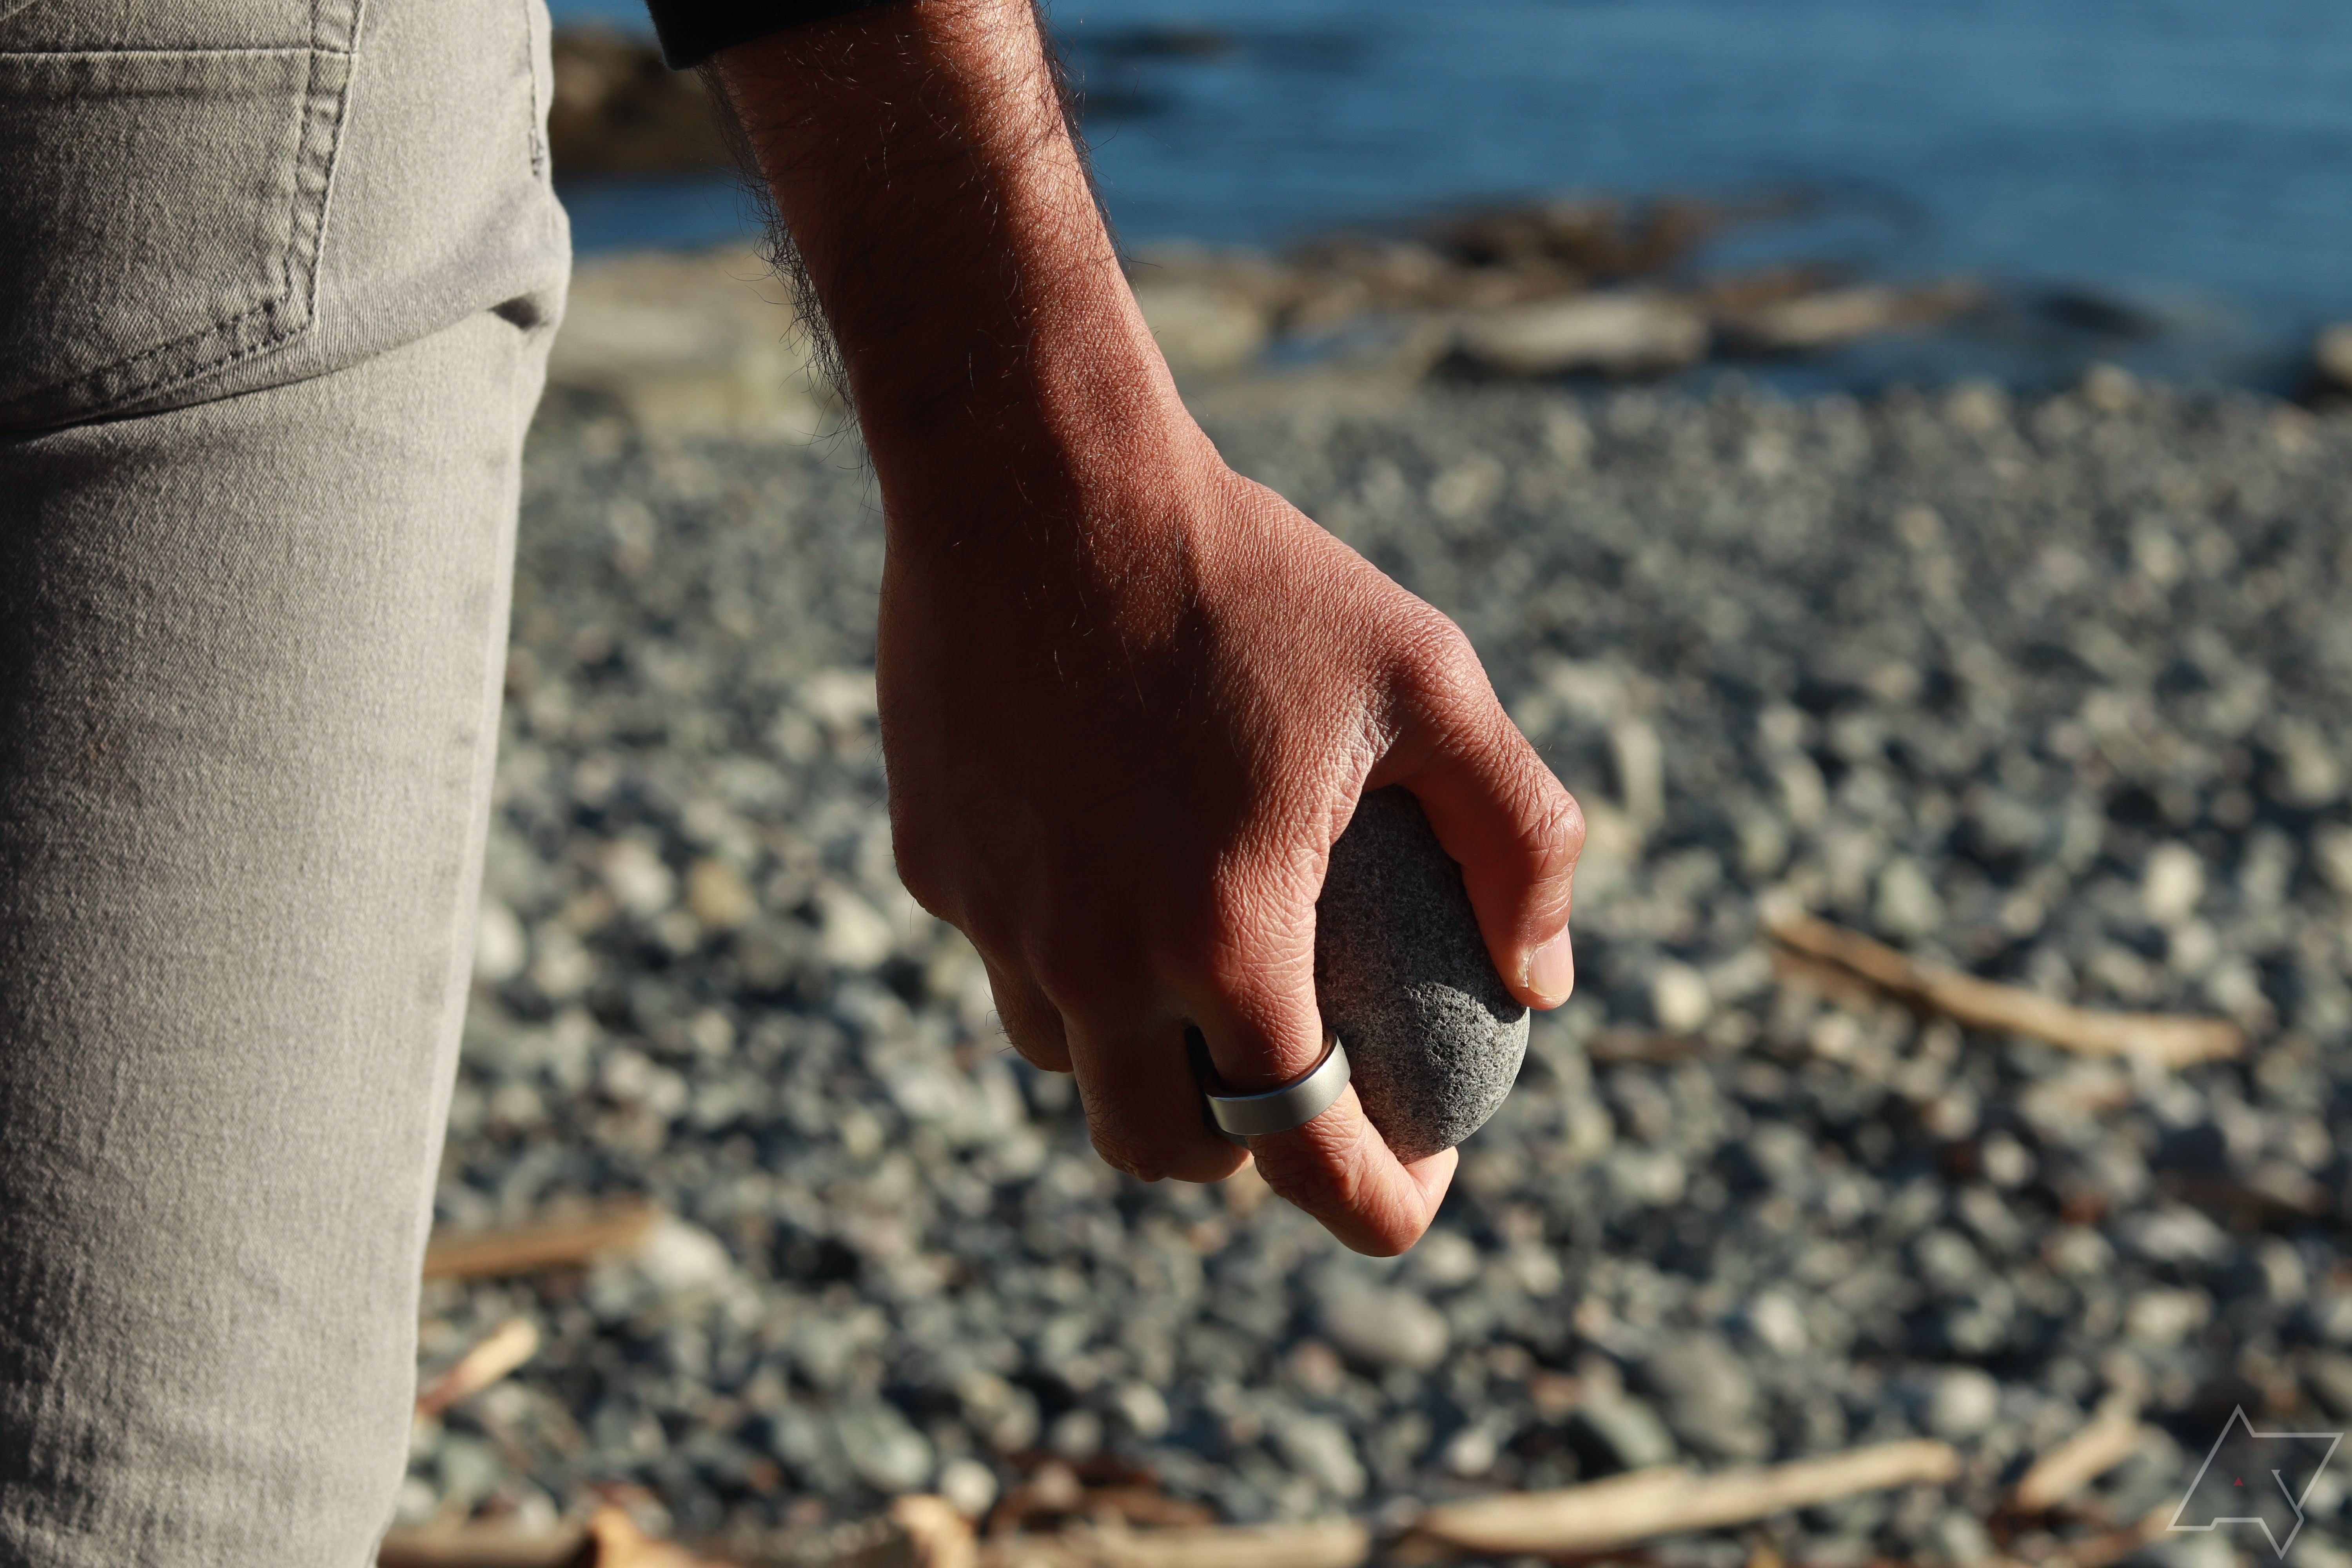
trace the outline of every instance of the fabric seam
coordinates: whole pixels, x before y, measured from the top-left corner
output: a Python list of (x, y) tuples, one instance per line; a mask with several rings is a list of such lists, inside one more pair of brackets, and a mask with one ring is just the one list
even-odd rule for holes
[[(18, 408), (62, 396), (68, 405), (37, 420), (39, 426), (78, 422), (171, 392), (285, 346), (313, 325), (333, 169), (340, 149), (356, 68), (358, 28), (363, 0), (340, 6), (331, 0), (314, 0), (309, 64), (299, 109), (301, 129), (293, 156), (288, 239), (275, 264), (277, 278), (271, 295), (247, 310), (165, 342), (33, 388), (8, 402)], [(125, 55), (225, 58), (291, 54), (290, 48), (107, 51)], [(140, 380), (142, 368), (181, 353), (200, 356), (203, 363), (175, 373), (167, 370)], [(215, 355), (205, 355), (208, 340), (233, 343), (259, 322), (266, 334)], [(329, 40), (330, 8), (338, 12), (340, 42)], [(322, 124), (322, 99), (332, 99)], [(298, 290), (297, 268), (306, 273)]]

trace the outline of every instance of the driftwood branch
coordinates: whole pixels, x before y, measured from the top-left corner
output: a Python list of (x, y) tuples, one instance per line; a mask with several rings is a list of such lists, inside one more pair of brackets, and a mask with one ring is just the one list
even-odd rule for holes
[(2137, 1419), (2137, 1409), (2126, 1403), (2104, 1406), (2088, 1423), (2035, 1460), (2011, 1490), (2007, 1504), (2016, 1514), (2045, 1513), (2139, 1450), (2151, 1436)]
[(1799, 915), (1768, 926), (1770, 938), (1810, 967), (1822, 965), (1922, 1012), (1940, 1015), (1973, 1030), (2022, 1034), (2084, 1054), (2146, 1058), (2169, 1068), (2239, 1056), (2248, 1044), (2243, 1029), (2225, 1019), (2168, 1015), (2099, 1012), (2074, 1006), (2042, 994), (1918, 961), (1861, 934), (1816, 917)]
[(1777, 1465), (1696, 1476), (1680, 1467), (1661, 1467), (1555, 1491), (1503, 1495), (1432, 1508), (1418, 1519), (1411, 1533), (1438, 1545), (1471, 1554), (1562, 1556), (1620, 1547), (1660, 1535), (1723, 1528), (1857, 1494), (1914, 1484), (1948, 1482), (1960, 1472), (1960, 1457), (1946, 1443), (1916, 1439)]
[(496, 1526), (399, 1529), (388, 1532), (379, 1551), (376, 1568), (728, 1568), (727, 1564), (698, 1555), (676, 1544), (646, 1536), (623, 1510), (608, 1505), (599, 1509), (586, 1522), (550, 1535), (521, 1538)]
[(537, 1328), (526, 1319), (509, 1318), (467, 1351), (458, 1361), (418, 1392), (415, 1413), (421, 1417), (436, 1416), (507, 1376), (536, 1354), (541, 1342)]
[[(1776, 1465), (1696, 1476), (1683, 1467), (1659, 1467), (1557, 1491), (1501, 1495), (1428, 1509), (1397, 1544), (1400, 1562), (1462, 1555), (1565, 1557), (1611, 1550), (1664, 1535), (1724, 1528), (1862, 1493), (1956, 1479), (1962, 1462), (1949, 1445), (1920, 1439)], [(1251, 1526), (1186, 1525), (1140, 1529), (1083, 1521), (1047, 1533), (1015, 1532), (976, 1541), (971, 1524), (941, 1499), (908, 1496), (889, 1510), (887, 1539), (832, 1563), (875, 1568), (1359, 1568), (1372, 1557), (1374, 1537), (1362, 1522), (1349, 1519)], [(378, 1568), (724, 1568), (720, 1563), (643, 1536), (619, 1510), (606, 1508), (581, 1529), (532, 1542), (476, 1529), (394, 1531), (385, 1541)], [(2125, 1555), (2126, 1531), (2084, 1542), (2068, 1568), (2104, 1568), (2103, 1551)]]
[(379, 1548), (376, 1568), (601, 1568), (595, 1549), (585, 1530), (576, 1526), (552, 1534), (523, 1537), (502, 1529), (467, 1525), (453, 1528), (402, 1527), (388, 1531)]
[(2042, 1568), (2107, 1568), (2137, 1554), (2143, 1547), (2163, 1536), (2175, 1510), (2173, 1504), (2162, 1504), (2134, 1523), (2080, 1541), (2068, 1543), (2062, 1552), (2042, 1564)]
[(425, 1279), (497, 1278), (583, 1267), (602, 1255), (633, 1247), (643, 1240), (661, 1213), (653, 1204), (633, 1199), (602, 1205), (573, 1217), (552, 1219), (524, 1226), (463, 1234), (436, 1233), (429, 1241), (422, 1270)]
[(981, 1568), (1356, 1568), (1370, 1555), (1371, 1538), (1365, 1525), (1349, 1519), (1291, 1524), (1180, 1527), (1133, 1531), (1079, 1525), (1048, 1535), (1010, 1535), (988, 1540), (981, 1544)]

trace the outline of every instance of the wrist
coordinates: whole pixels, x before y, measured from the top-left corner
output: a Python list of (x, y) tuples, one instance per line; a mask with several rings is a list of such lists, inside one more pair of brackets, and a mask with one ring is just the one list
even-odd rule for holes
[(1070, 133), (1029, 0), (917, 0), (774, 35), (719, 56), (718, 74), (814, 293), (840, 353), (851, 395), (877, 467), (910, 485), (944, 468), (975, 480), (970, 463), (1013, 471), (1084, 459), (1119, 422), (1187, 423), (1095, 206), (1081, 154)]

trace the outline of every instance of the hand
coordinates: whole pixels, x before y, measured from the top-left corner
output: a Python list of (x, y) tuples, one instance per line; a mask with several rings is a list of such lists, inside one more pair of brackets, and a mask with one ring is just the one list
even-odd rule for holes
[[(1313, 910), (1328, 852), (1364, 788), (1405, 784), (1459, 863), (1496, 966), (1529, 1005), (1556, 1005), (1573, 977), (1565, 924), (1581, 825), (1573, 803), (1507, 721), (1459, 631), (1277, 498), (1228, 471), (1185, 412), (1122, 277), (1063, 117), (1028, 0), (918, 0), (784, 31), (718, 56), (715, 78), (755, 157), (837, 346), (882, 492), (888, 537), (878, 655), (883, 736), (900, 876), (919, 900), (967, 932), (987, 963), (1007, 1033), (1034, 1062), (1076, 1073), (1097, 1148), (1138, 1176), (1217, 1180), (1241, 1157), (1205, 1125), (1182, 1035), (1196, 1024), (1226, 1084), (1244, 1093), (1296, 1079), (1321, 1054), (1313, 986)], [(1305, 1128), (1253, 1141), (1268, 1182), (1360, 1250), (1398, 1252), (1429, 1224), (1455, 1165), (1451, 1152), (1401, 1168), (1349, 1094)]]
[[(1465, 874), (1492, 957), (1523, 1002), (1556, 1005), (1571, 981), (1563, 930), (1580, 827), (1573, 803), (1505, 717), (1459, 630), (1268, 490), (1228, 472), (1195, 431), (1172, 462), (1109, 493), (1039, 481), (1014, 515), (989, 516), (968, 497), (937, 502), (960, 517), (894, 518), (884, 585), (878, 671), (893, 826), (901, 878), (920, 902), (965, 931), (985, 959), (1006, 1033), (1032, 1063), (1076, 1075), (1095, 1145), (1108, 1163), (1143, 1178), (1221, 1179), (1242, 1156), (1203, 1123), (1183, 1030), (1199, 1026), (1221, 1077), (1244, 1093), (1295, 1079), (1319, 1058), (1322, 1035), (1313, 991), (1314, 908), (1329, 851), (1363, 790), (1398, 783), (1412, 790)], [(1456, 1163), (1451, 1151), (1402, 1168), (1363, 1117), (1352, 1089), (1305, 1128), (1252, 1141), (1266, 1180), (1358, 1250), (1390, 1254), (1412, 1244), (1433, 1217)]]

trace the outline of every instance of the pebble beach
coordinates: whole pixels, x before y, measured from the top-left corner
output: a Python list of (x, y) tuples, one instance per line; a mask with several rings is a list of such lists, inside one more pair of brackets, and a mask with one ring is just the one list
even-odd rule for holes
[[(753, 420), (664, 419), (582, 372), (551, 395), (528, 458), (508, 701), (471, 1009), (439, 1193), (452, 1231), (514, 1223), (573, 1201), (642, 1194), (668, 1215), (635, 1256), (530, 1279), (428, 1283), (419, 1363), (429, 1373), (510, 1316), (536, 1323), (544, 1348), (509, 1380), (417, 1429), (402, 1519), (551, 1521), (601, 1487), (686, 1536), (823, 1527), (930, 1491), (977, 1515), (1044, 1475), (1139, 1488), (1231, 1522), (1353, 1516), (1391, 1531), (1430, 1502), (1681, 1461), (1702, 1470), (1931, 1436), (1962, 1453), (1961, 1477), (1654, 1544), (1660, 1564), (1990, 1563), (2000, 1498), (2029, 1460), (2119, 1401), (2149, 1423), (2149, 1439), (2085, 1493), (2086, 1517), (2126, 1521), (2178, 1497), (2231, 1409), (2323, 1426), (2352, 1420), (2352, 416), (2096, 373), (2064, 393), (2020, 398), (1989, 384), (1789, 402), (1727, 380), (1709, 394), (1418, 383), (1326, 372), (1203, 384), (1192, 401), (1222, 451), (1465, 627), (1513, 717), (1586, 807), (1592, 831), (1577, 887), (1578, 995), (1536, 1023), (1517, 1089), (1472, 1141), (1439, 1225), (1401, 1260), (1357, 1258), (1247, 1175), (1211, 1187), (1132, 1183), (1093, 1157), (1070, 1086), (1009, 1051), (969, 945), (911, 902), (893, 876), (870, 676), (880, 523), (854, 436), (813, 398)], [(1776, 972), (1766, 925), (1806, 910), (1929, 960), (2089, 1007), (2220, 1016), (2246, 1031), (2242, 1056), (2175, 1069), (1975, 1030)], [(2305, 1568), (2352, 1565), (2344, 1481), (2322, 1475), (2294, 1552)], [(2242, 1544), (2217, 1533), (2160, 1537), (2142, 1560), (2216, 1568)]]

